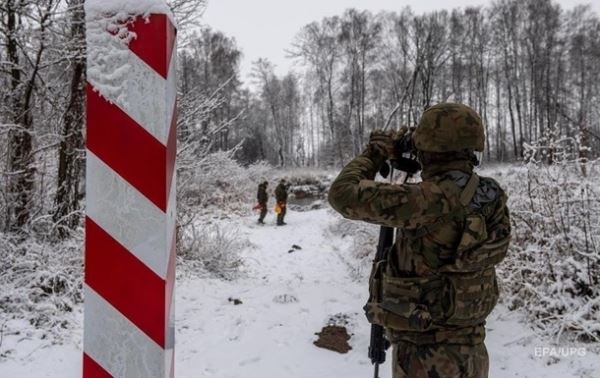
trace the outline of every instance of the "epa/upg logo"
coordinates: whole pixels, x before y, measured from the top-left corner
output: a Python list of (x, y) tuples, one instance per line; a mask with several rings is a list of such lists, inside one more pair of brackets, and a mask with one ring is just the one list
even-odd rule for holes
[(584, 357), (588, 350), (584, 347), (535, 347), (534, 352), (535, 357)]

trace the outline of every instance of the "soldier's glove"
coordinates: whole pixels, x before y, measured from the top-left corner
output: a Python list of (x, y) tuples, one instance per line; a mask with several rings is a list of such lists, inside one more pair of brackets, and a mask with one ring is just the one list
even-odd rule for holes
[(395, 140), (399, 140), (403, 138), (407, 133), (414, 131), (415, 128), (414, 127), (409, 129), (407, 126), (402, 126), (399, 130), (395, 132), (395, 136), (394, 138)]
[(374, 160), (378, 170), (382, 177), (387, 178), (391, 170), (390, 166), (386, 162), (390, 157), (394, 155), (395, 132), (391, 131), (374, 130), (370, 135), (368, 149), (374, 152), (377, 156)]
[(391, 131), (374, 130), (370, 135), (369, 144), (369, 148), (375, 150), (385, 159), (387, 159), (394, 154), (394, 148), (395, 132)]

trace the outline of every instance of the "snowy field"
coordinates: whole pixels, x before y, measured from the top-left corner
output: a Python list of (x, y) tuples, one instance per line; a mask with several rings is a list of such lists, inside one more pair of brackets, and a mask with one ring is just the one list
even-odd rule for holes
[[(367, 295), (367, 283), (354, 281), (343, 255), (352, 240), (331, 234), (328, 226), (338, 218), (328, 209), (305, 212), (290, 212), (287, 227), (275, 227), (273, 218), (267, 218), (268, 224), (263, 226), (256, 225), (254, 217), (241, 218), (240, 233), (252, 243), (243, 252), (245, 263), (243, 278), (228, 282), (215, 279), (183, 278), (178, 281), (177, 302), (177, 327), (176, 376), (184, 378), (208, 377), (223, 378), (275, 378), (286, 377), (309, 378), (329, 378), (333, 377), (362, 378), (372, 376), (372, 367), (366, 355), (370, 328), (361, 311)], [(499, 306), (489, 320), (487, 344), (491, 359), (491, 377), (578, 377), (595, 378), (600, 376), (600, 356), (591, 350), (579, 351), (567, 357), (537, 356), (541, 348), (552, 346), (521, 323), (519, 315)], [(81, 331), (73, 332), (60, 347), (41, 338), (42, 333), (25, 324), (4, 324), (0, 348), (0, 378), (36, 377), (57, 378), (75, 378), (81, 375)], [(348, 319), (352, 350), (345, 355), (314, 347), (315, 334), (333, 317)], [(391, 376), (389, 364), (383, 367), (382, 378)], [(235, 305), (232, 299), (239, 299), (243, 303)], [(303, 249), (297, 250), (291, 248), (294, 243)], [(21, 329), (18, 335), (8, 329)], [(81, 323), (80, 309), (75, 313)]]

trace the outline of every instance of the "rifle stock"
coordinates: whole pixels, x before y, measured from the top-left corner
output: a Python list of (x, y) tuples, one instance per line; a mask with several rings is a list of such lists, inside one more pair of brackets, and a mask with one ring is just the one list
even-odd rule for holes
[[(386, 354), (386, 350), (389, 346), (389, 342), (385, 338), (384, 329), (381, 325), (372, 324), (371, 326), (370, 347), (369, 345), (368, 355), (374, 367), (374, 377), (378, 378), (379, 372), (379, 365), (385, 362)], [(378, 264), (383, 261), (386, 260), (394, 241), (394, 229), (390, 227), (382, 227), (380, 229), (379, 241), (377, 247), (377, 252), (373, 263), (375, 269)]]

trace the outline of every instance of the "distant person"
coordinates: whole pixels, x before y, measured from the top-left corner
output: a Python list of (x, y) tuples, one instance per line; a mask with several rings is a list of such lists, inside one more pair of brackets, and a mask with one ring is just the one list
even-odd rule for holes
[(264, 219), (267, 213), (267, 208), (268, 196), (267, 192), (268, 182), (264, 181), (258, 185), (257, 199), (258, 205), (258, 209), (260, 209), (260, 215), (258, 221), (259, 224), (264, 224)]
[(280, 184), (275, 188), (275, 195), (277, 203), (276, 209), (279, 209), (277, 216), (277, 225), (279, 226), (286, 225), (284, 218), (286, 214), (287, 200), (288, 197), (286, 181), (285, 179), (281, 179)]

